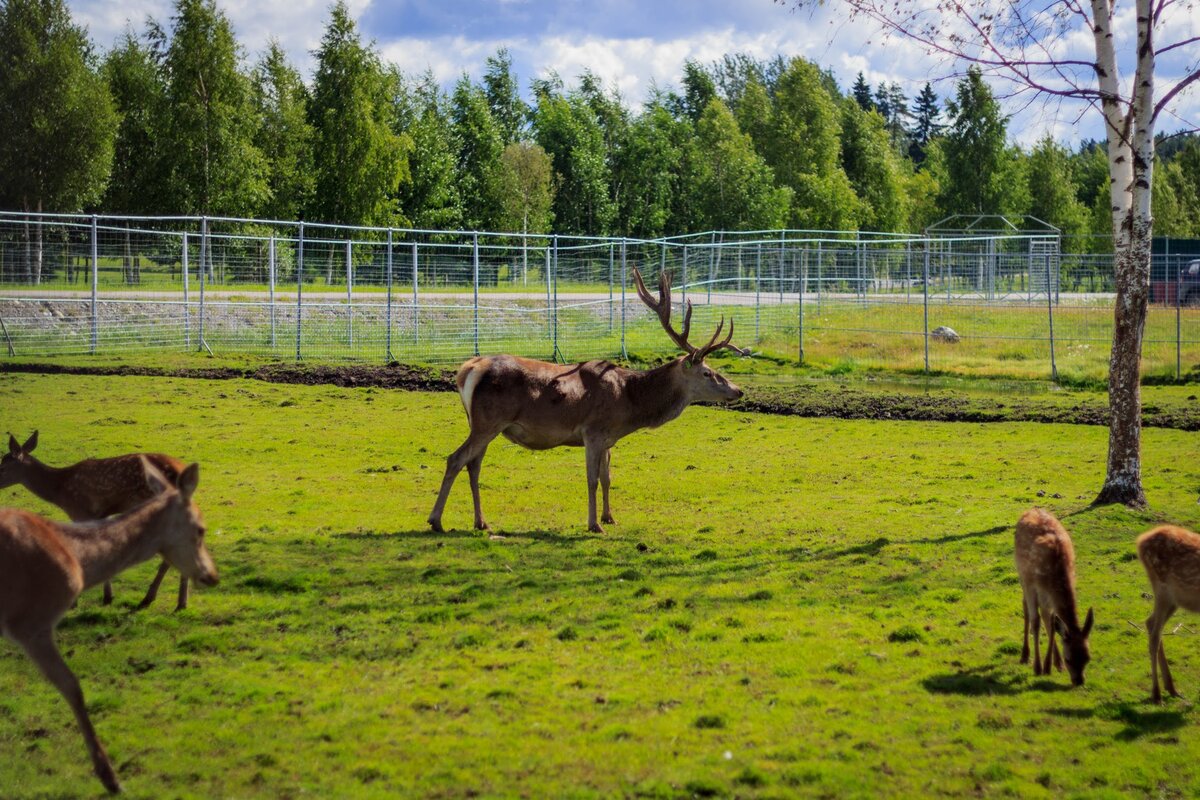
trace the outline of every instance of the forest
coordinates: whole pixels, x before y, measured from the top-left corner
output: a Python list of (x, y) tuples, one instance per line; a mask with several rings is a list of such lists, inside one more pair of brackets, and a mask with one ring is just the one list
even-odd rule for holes
[[(685, 62), (679, 87), (656, 87), (640, 101), (622, 96), (595, 74), (535, 76), (524, 86), (504, 48), (485, 60), (480, 79), (464, 74), (448, 90), (430, 73), (406, 75), (364, 40), (345, 2), (332, 5), (315, 60), (315, 74), (307, 82), (276, 41), (260, 54), (249, 55), (215, 0), (176, 0), (169, 21), (148, 20), (100, 52), (61, 0), (10, 0), (0, 7), (0, 40), (7, 43), (0, 72), (0, 208), (17, 211), (205, 215), (417, 228), (650, 237), (700, 231), (773, 229), (915, 231), (954, 213), (1031, 215), (1063, 230), (1067, 252), (1109, 251), (1108, 169), (1102, 145), (1090, 140), (1070, 146), (1043, 135), (1030, 149), (1017, 144), (1001, 102), (977, 70), (943, 86), (951, 95), (942, 99), (928, 83), (912, 98), (895, 82), (841, 86), (830, 71), (799, 55), (765, 59), (732, 52), (711, 63)], [(1200, 135), (1176, 134), (1158, 141), (1153, 200), (1155, 235), (1200, 238)]]

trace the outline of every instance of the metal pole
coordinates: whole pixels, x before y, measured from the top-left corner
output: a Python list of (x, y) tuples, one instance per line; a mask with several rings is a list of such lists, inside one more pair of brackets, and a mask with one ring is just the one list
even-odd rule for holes
[[(804, 309), (803, 300), (804, 290), (807, 279), (807, 260), (802, 253), (800, 263), (801, 274), (798, 289), (798, 363), (803, 365), (804, 359)], [(795, 264), (795, 255), (793, 255), (793, 264)]]
[(269, 261), (268, 266), (269, 288), (270, 328), (270, 342), (273, 350), (276, 346), (276, 319), (275, 296), (276, 270), (276, 240), (272, 232), (269, 242)]
[(558, 342), (557, 287), (558, 268), (558, 238), (556, 234), (553, 239), (553, 253), (552, 276), (553, 293), (552, 308), (552, 329), (553, 343), (552, 360), (557, 362), (559, 358), (560, 354)]
[(352, 243), (350, 239), (346, 240), (345, 254), (345, 262), (346, 276), (348, 321), (347, 335), (348, 333), (348, 346), (352, 350), (354, 345), (353, 328), (353, 317), (352, 294), (353, 279), (352, 268)]
[(706, 294), (706, 303), (711, 306), (711, 301), (712, 287), (715, 280), (716, 234), (714, 231), (710, 237), (709, 260), (709, 273)]
[(412, 290), (413, 343), (419, 344), (419, 320), (418, 316), (419, 310), (418, 303), (419, 299), (418, 270), (418, 244), (415, 240), (411, 246)]
[(755, 339), (756, 343), (760, 338), (760, 319), (761, 305), (760, 301), (761, 289), (761, 267), (762, 245), (760, 241), (756, 247), (756, 271), (755, 294)]
[(628, 360), (626, 342), (626, 292), (627, 270), (627, 242), (622, 239), (621, 248), (621, 357)]
[(924, 347), (924, 370), (927, 374), (930, 368), (929, 351), (929, 279), (930, 257), (929, 241), (927, 237), (924, 241), (923, 291), (923, 325)]
[(1045, 258), (1047, 285), (1047, 296), (1050, 354), (1052, 380), (1057, 381), (1057, 373), (1055, 357), (1055, 345), (1053, 312), (1054, 298), (1050, 281), (1050, 265), (1051, 259), (1048, 253)]
[(200, 276), (199, 325), (199, 350), (207, 347), (205, 339), (205, 293), (209, 260), (209, 253), (208, 222), (206, 216), (201, 218)]
[(189, 282), (188, 233), (184, 232), (182, 235), (182, 248), (181, 267), (183, 283), (184, 319), (185, 341), (185, 349), (190, 351), (191, 338), (190, 325)]
[(91, 309), (92, 323), (90, 352), (95, 355), (98, 345), (98, 215), (92, 215), (91, 234), (91, 259), (92, 263), (91, 296)]
[(296, 273), (297, 306), (296, 311), (296, 360), (301, 361), (302, 323), (302, 290), (304, 255), (304, 223), (300, 222), (298, 228), (298, 239)]
[(816, 268), (817, 275), (816, 280), (816, 289), (818, 309), (818, 314), (820, 317), (822, 306), (822, 263), (823, 259), (822, 242), (818, 240), (816, 257), (817, 261)]
[(609, 331), (610, 335), (614, 326), (614, 318), (615, 312), (613, 300), (614, 300), (615, 279), (614, 270), (614, 246), (610, 241), (609, 248), (609, 282)]
[(780, 304), (783, 304), (784, 282), (784, 265), (785, 243), (785, 231), (781, 229), (780, 234), (780, 240), (778, 264), (778, 291)]
[(393, 251), (393, 230), (389, 227), (387, 234), (387, 245), (385, 265), (386, 273), (386, 300), (385, 323), (386, 328), (385, 339), (385, 361), (390, 363), (394, 360), (391, 352), (392, 331)]
[(479, 252), (478, 233), (474, 231), (473, 235), (473, 331), (474, 353), (476, 356), (480, 356), (479, 337)]
[(1182, 278), (1183, 271), (1181, 267), (1177, 272), (1176, 299), (1176, 328), (1177, 344), (1176, 377), (1178, 381), (1181, 377), (1181, 300)]
[(688, 261), (688, 247), (685, 243), (682, 248), (682, 267), (681, 290), (681, 308), (686, 308), (687, 304)]
[(546, 311), (547, 333), (548, 340), (553, 341), (553, 327), (552, 314), (551, 291), (551, 246), (545, 247), (545, 265), (544, 269), (546, 288)]

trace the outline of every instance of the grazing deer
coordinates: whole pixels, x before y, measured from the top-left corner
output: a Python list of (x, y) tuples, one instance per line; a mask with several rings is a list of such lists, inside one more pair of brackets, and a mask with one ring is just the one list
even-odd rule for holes
[(1162, 642), (1162, 634), (1167, 621), (1179, 606), (1191, 612), (1200, 612), (1200, 535), (1180, 527), (1166, 525), (1155, 528), (1141, 535), (1136, 542), (1137, 552), (1151, 584), (1154, 596), (1154, 608), (1146, 622), (1149, 644), (1152, 680), (1152, 702), (1162, 703), (1157, 670), (1161, 667), (1166, 692), (1179, 698), (1168, 666)]
[[(1070, 534), (1052, 514), (1037, 507), (1025, 513), (1018, 522), (1015, 533), (1015, 561), (1023, 592), (1024, 636), (1021, 663), (1029, 662), (1029, 633), (1032, 622), (1034, 646), (1034, 675), (1049, 675), (1052, 663), (1061, 671), (1064, 660), (1073, 685), (1084, 685), (1084, 669), (1090, 659), (1088, 638), (1094, 622), (1093, 610), (1089, 608), (1082, 629), (1078, 621), (1075, 592), (1074, 550)], [(1039, 646), (1040, 624), (1045, 624), (1048, 638), (1047, 652), (1044, 664), (1041, 660)], [(1056, 631), (1063, 640), (1061, 655), (1054, 638)]]
[[(145, 481), (140, 459), (144, 457), (170, 480), (174, 480), (185, 466), (183, 462), (170, 456), (156, 453), (124, 455), (110, 458), (85, 460), (64, 468), (50, 467), (31, 455), (38, 442), (38, 432), (34, 431), (23, 446), (10, 434), (9, 453), (0, 458), (0, 489), (20, 484), (43, 500), (57, 506), (74, 522), (97, 520), (127, 511), (149, 499), (151, 490)], [(148, 607), (156, 598), (159, 587), (170, 566), (165, 560), (160, 566), (146, 595), (136, 608), (140, 610)], [(188, 584), (186, 577), (181, 577), (176, 610), (187, 608)], [(111, 583), (104, 582), (104, 604), (111, 604), (113, 597)]]
[(110, 793), (121, 791), (117, 777), (91, 723), (77, 678), (63, 659), (54, 640), (54, 628), (82, 590), (108, 580), (124, 569), (159, 555), (187, 576), (209, 587), (218, 581), (216, 569), (204, 544), (204, 527), (200, 513), (192, 499), (200, 473), (196, 463), (184, 469), (172, 484), (146, 459), (141, 459), (145, 480), (150, 486), (152, 497), (131, 511), (112, 519), (78, 524), (59, 523), (17, 509), (0, 509), (0, 633), (20, 645), (71, 706), (86, 742), (96, 774)]
[(583, 446), (586, 454), (588, 497), (588, 530), (603, 533), (596, 514), (596, 484), (603, 489), (603, 522), (614, 523), (609, 502), (611, 449), (619, 439), (639, 429), (657, 427), (679, 416), (688, 405), (700, 401), (726, 401), (742, 397), (741, 389), (703, 363), (706, 356), (722, 347), (744, 353), (732, 344), (733, 322), (725, 339), (720, 339), (724, 318), (707, 344), (697, 348), (688, 342), (692, 309), (688, 303), (681, 332), (671, 327), (670, 274), (660, 275), (660, 296), (657, 300), (648, 292), (636, 267), (633, 274), (639, 298), (656, 313), (667, 334), (686, 354), (647, 372), (626, 369), (604, 360), (565, 365), (506, 355), (470, 358), (458, 370), (456, 382), (471, 430), (465, 442), (450, 456), (437, 500), (427, 520), (435, 532), (443, 532), (441, 517), (454, 480), (465, 466), (468, 470), (474, 505), (476, 529), (488, 529), (481, 509), (479, 483), (481, 464), (489, 444), (498, 434), (527, 449), (540, 450), (561, 446)]

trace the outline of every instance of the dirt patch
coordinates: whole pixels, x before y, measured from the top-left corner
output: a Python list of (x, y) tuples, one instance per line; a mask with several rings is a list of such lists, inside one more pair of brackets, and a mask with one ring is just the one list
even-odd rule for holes
[[(1081, 402), (1071, 406), (1024, 400), (1008, 403), (950, 393), (913, 393), (864, 391), (847, 387), (836, 390), (800, 385), (792, 387), (751, 388), (745, 399), (722, 407), (741, 411), (809, 417), (856, 419), (958, 422), (1026, 422), (1095, 425), (1108, 425), (1108, 407), (1102, 404)], [(196, 368), (164, 369), (135, 366), (83, 366), (48, 364), (0, 364), (0, 372), (113, 376), (138, 376), (213, 379), (250, 378), (274, 383), (352, 387), (371, 387), (415, 391), (454, 391), (454, 370), (414, 367), (394, 363), (384, 366), (345, 366), (290, 364), (275, 364), (251, 368)], [(1186, 406), (1168, 408), (1156, 407), (1144, 409), (1143, 426), (1192, 431), (1200, 430), (1200, 407)]]

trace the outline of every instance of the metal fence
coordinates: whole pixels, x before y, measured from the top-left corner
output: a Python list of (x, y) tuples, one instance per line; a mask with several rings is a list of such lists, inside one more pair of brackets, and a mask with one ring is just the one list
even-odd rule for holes
[[(672, 353), (672, 345), (633, 289), (631, 270), (637, 266), (653, 288), (660, 270), (671, 271), (676, 309), (694, 303), (693, 331), (712, 330), (722, 316), (736, 322), (735, 342), (771, 358), (817, 364), (834, 372), (872, 367), (978, 375), (1103, 377), (1111, 336), (1113, 295), (1111, 255), (1063, 253), (1055, 234), (922, 236), (814, 231), (711, 232), (655, 240), (390, 229), (220, 218), (0, 214), (0, 354), (21, 357), (178, 350), (318, 361), (453, 363), (472, 355), (500, 351), (567, 361), (601, 357), (657, 358)], [(1146, 371), (1176, 377), (1200, 368), (1200, 281), (1185, 281), (1192, 254), (1175, 254), (1166, 269), (1178, 282), (1149, 313), (1144, 351)]]

